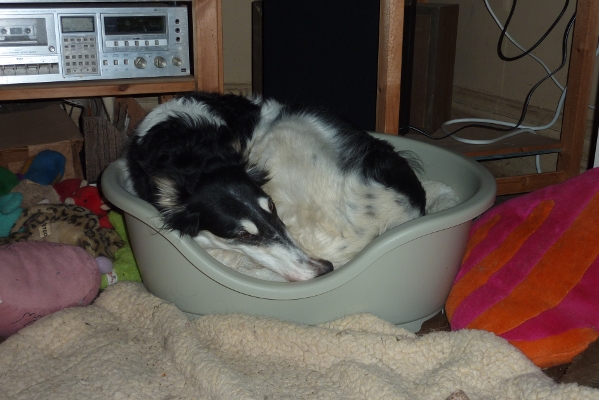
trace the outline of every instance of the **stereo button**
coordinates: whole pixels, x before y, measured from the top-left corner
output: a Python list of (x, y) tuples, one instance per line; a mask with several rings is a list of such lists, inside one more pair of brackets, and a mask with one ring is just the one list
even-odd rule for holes
[(154, 59), (154, 65), (158, 68), (165, 68), (167, 64), (166, 60), (163, 57), (159, 56)]
[(6, 65), (4, 68), (4, 75), (15, 75), (15, 66), (13, 65)]
[(142, 57), (138, 57), (134, 60), (134, 64), (136, 68), (141, 69), (145, 69), (147, 66), (147, 61)]

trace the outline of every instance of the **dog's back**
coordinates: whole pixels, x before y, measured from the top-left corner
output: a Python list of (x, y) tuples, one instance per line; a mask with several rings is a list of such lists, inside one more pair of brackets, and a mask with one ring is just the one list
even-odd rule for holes
[(260, 168), (270, 172), (270, 179), (262, 188), (274, 198), (282, 219), (292, 234), (309, 253), (329, 260), (336, 266), (343, 265), (372, 240), (388, 229), (424, 214), (426, 200), (424, 190), (414, 170), (418, 167), (417, 162), (409, 161), (396, 152), (391, 145), (345, 123), (323, 114), (290, 108), (273, 101), (266, 101), (262, 106), (262, 116), (248, 145), (246, 157)]

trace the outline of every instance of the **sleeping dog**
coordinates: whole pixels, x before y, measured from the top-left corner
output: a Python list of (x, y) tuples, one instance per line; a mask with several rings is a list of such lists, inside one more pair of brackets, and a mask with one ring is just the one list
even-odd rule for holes
[(157, 207), (166, 228), (192, 237), (220, 261), (250, 275), (269, 280), (302, 281), (325, 274), (348, 261), (373, 239), (388, 229), (424, 214), (426, 199), (424, 189), (415, 172), (418, 163), (414, 156), (396, 152), (391, 145), (328, 115), (279, 103), (275, 100), (209, 93), (195, 93), (182, 96), (156, 107), (138, 125), (126, 155), (128, 190)]

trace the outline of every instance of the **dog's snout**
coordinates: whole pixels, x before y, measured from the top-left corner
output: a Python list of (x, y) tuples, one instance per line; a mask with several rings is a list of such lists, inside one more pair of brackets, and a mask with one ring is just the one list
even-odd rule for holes
[(314, 264), (315, 263), (317, 275), (315, 276), (320, 276), (332, 272), (334, 268), (333, 265), (330, 261), (321, 259), (313, 259)]

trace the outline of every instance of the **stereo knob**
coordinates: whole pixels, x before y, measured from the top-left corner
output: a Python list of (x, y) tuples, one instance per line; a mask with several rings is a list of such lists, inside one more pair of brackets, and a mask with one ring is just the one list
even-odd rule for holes
[(6, 28), (2, 28), (1, 30), (0, 28), (0, 34), (3, 34), (4, 35), (8, 33), (7, 29)]
[(142, 57), (137, 57), (136, 59), (135, 57), (134, 63), (135, 67), (139, 69), (143, 69), (146, 68), (147, 64), (147, 61)]
[(159, 56), (154, 59), (154, 65), (158, 68), (165, 68), (167, 64), (167, 62), (163, 57)]
[(172, 64), (177, 67), (180, 67), (182, 64), (182, 60), (178, 57), (174, 57), (172, 60)]

